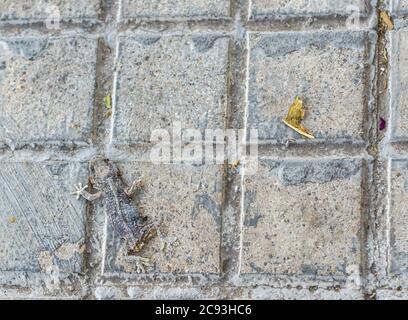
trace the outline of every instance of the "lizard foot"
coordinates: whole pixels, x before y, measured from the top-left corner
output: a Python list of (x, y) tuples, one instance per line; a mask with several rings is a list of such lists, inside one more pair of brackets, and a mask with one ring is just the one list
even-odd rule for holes
[(150, 259), (145, 257), (138, 256), (134, 256), (130, 259), (134, 260), (131, 262), (134, 262), (136, 268), (136, 272), (139, 273), (146, 273), (146, 268), (149, 268), (153, 266)]
[(82, 186), (82, 183), (77, 184), (79, 185), (74, 185), (74, 188), (77, 190), (71, 193), (72, 195), (76, 195), (76, 198), (78, 201), (88, 187), (88, 185)]
[(88, 188), (88, 185), (85, 185), (84, 188), (80, 182), (77, 186), (74, 186), (76, 190), (77, 191), (72, 192), (73, 195), (76, 195), (76, 199), (79, 200), (81, 196), (85, 198), (85, 199), (89, 201), (93, 201), (97, 199), (101, 196), (102, 193), (100, 192), (93, 194), (91, 194), (85, 190)]
[(130, 197), (138, 191), (140, 191), (143, 187), (143, 183), (142, 179), (138, 179), (136, 180), (135, 180), (130, 188), (125, 188), (125, 193)]

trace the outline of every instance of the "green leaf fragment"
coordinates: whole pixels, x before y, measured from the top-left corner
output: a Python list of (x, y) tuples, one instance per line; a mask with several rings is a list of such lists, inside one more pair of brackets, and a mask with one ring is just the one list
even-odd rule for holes
[(105, 108), (109, 110), (112, 108), (111, 100), (111, 96), (109, 95), (108, 95), (104, 97), (104, 100)]

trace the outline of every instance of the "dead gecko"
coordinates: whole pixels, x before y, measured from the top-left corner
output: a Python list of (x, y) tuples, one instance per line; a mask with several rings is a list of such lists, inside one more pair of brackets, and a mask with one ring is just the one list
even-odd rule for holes
[[(91, 174), (90, 181), (94, 188), (99, 191), (93, 195), (85, 190), (89, 187), (87, 186), (82, 187), (82, 183), (75, 187), (77, 191), (73, 192), (79, 200), (81, 196), (90, 201), (96, 200), (103, 196), (106, 206), (109, 221), (117, 235), (126, 241), (126, 246), (128, 254), (133, 256), (141, 251), (147, 241), (156, 234), (156, 229), (153, 223), (146, 223), (133, 203), (131, 197), (142, 185), (141, 180), (135, 180), (130, 188), (126, 187), (122, 180), (118, 169), (113, 163), (106, 159), (100, 158), (96, 158), (91, 161), (89, 166)], [(144, 270), (143, 266), (150, 266), (146, 258), (140, 257), (139, 265), (137, 265), (137, 270)]]

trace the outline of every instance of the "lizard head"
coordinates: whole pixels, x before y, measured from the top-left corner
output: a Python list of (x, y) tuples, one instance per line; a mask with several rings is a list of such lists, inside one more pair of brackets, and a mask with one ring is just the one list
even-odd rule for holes
[(117, 169), (109, 160), (102, 157), (96, 157), (90, 161), (89, 170), (90, 170), (93, 181), (94, 182), (96, 183), (110, 177), (113, 177), (118, 175), (118, 171)]

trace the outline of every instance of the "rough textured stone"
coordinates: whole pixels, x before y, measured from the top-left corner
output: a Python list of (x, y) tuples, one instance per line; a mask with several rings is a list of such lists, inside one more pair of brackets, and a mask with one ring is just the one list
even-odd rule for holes
[(408, 212), (405, 205), (403, 205), (408, 199), (408, 161), (394, 161), (392, 166), (391, 181), (392, 192), (391, 193), (390, 222), (391, 242), (390, 269), (389, 271), (395, 274), (406, 273), (408, 272), (408, 225), (407, 220), (408, 216)]
[(404, 14), (408, 13), (408, 1), (406, 0), (390, 0), (391, 7), (391, 11), (394, 13), (400, 13)]
[(155, 37), (143, 36), (121, 39), (117, 88), (113, 138), (115, 143), (133, 143), (149, 141), (152, 130), (161, 128), (170, 129), (174, 122), (180, 121), (185, 128), (193, 128), (197, 129), (214, 128), (223, 129), (227, 100), (228, 38), (214, 35), (194, 35), (192, 36), (171, 36)]
[(230, 0), (151, 0), (123, 0), (123, 16), (126, 18), (146, 18), (150, 19), (165, 18), (186, 18), (190, 19), (205, 18), (224, 18), (229, 16), (230, 4)]
[(245, 178), (243, 251), (242, 266), (242, 273), (264, 273), (278, 275), (333, 276), (358, 276), (361, 256), (360, 234), (361, 230), (361, 160), (339, 159), (338, 160), (292, 161), (261, 160), (258, 172), (255, 176)]
[(354, 12), (367, 13), (368, 9), (367, 5), (367, 1), (361, 0), (344, 0), (340, 1), (332, 0), (298, 0), (294, 1), (280, 0), (252, 0), (251, 15), (254, 18), (269, 16), (288, 16), (307, 15), (318, 16), (341, 15), (348, 15)]
[[(408, 114), (406, 110), (408, 0), (103, 0), (0, 0), (0, 298), (13, 299), (390, 299), (408, 297), (408, 236), (406, 203), (408, 199)], [(142, 175), (145, 188), (133, 198), (142, 215), (159, 225), (159, 235), (151, 239), (139, 254), (150, 259), (152, 265), (139, 275), (135, 260), (125, 256), (124, 245), (109, 225), (103, 199), (90, 203), (71, 195), (75, 184), (90, 184), (88, 162), (99, 153), (118, 165), (127, 184)], [(149, 156), (155, 146), (151, 134), (154, 129), (166, 129), (172, 137), (179, 121), (184, 128), (260, 129), (259, 171), (251, 173), (244, 158), (226, 165), (153, 164)], [(309, 142), (281, 123), (296, 95), (304, 99), (306, 110), (305, 124), (318, 138)], [(393, 31), (377, 32), (378, 10), (389, 10), (395, 24)], [(111, 93), (111, 106), (106, 102)]]
[(27, 38), (23, 39), (15, 38), (13, 39), (0, 39), (0, 105), (1, 109), (0, 120), (0, 143), (12, 146), (29, 143), (78, 142), (89, 142), (92, 123), (93, 101), (95, 82), (96, 54), (96, 40), (81, 38), (61, 38), (53, 39), (45, 38), (35, 39)]
[[(145, 187), (135, 199), (135, 203), (140, 208), (142, 215), (160, 226), (158, 236), (150, 240), (143, 252), (142, 256), (149, 257), (154, 264), (154, 268), (146, 271), (151, 272), (167, 273), (171, 272), (180, 273), (198, 273), (215, 274), (220, 272), (220, 242), (222, 183), (222, 172), (220, 167), (214, 166), (163, 165), (159, 166), (149, 163), (136, 162), (120, 165), (121, 170), (129, 185), (134, 178), (142, 177)], [(122, 240), (115, 237), (114, 231), (109, 228), (108, 232), (107, 249), (104, 268), (106, 273), (127, 272), (134, 272), (135, 265), (128, 261), (121, 250), (124, 244)], [(166, 245), (163, 249), (164, 242), (174, 243)], [(102, 205), (99, 210), (104, 210)]]
[(85, 235), (85, 202), (79, 202), (71, 195), (72, 187), (79, 179), (87, 179), (86, 164), (52, 162), (30, 163), (3, 163), (0, 168), (0, 265), (0, 271), (26, 271), (48, 273), (81, 272), (83, 267), (83, 255)]
[(66, 20), (82, 18), (97, 18), (98, 13), (100, 6), (100, 0), (89, 0), (85, 1), (77, 0), (48, 0), (45, 2), (41, 1), (23, 0), (2, 0), (0, 4), (0, 21), (5, 20), (5, 21), (14, 20), (43, 20), (60, 16), (62, 20)]
[(366, 82), (369, 63), (367, 56), (367, 37), (366, 33), (352, 32), (343, 33), (329, 32), (320, 32), (316, 33), (294, 33), (252, 34), (250, 40), (249, 101), (248, 126), (259, 129), (259, 137), (263, 140), (281, 141), (290, 138), (301, 139), (300, 135), (284, 125), (282, 119), (286, 116), (290, 106), (297, 95), (303, 99), (307, 111), (304, 125), (315, 134), (316, 138), (324, 140), (332, 140), (344, 138), (360, 140), (364, 138), (363, 124), (365, 111), (367, 107), (367, 86)]
[(408, 110), (407, 105), (408, 97), (408, 93), (406, 89), (408, 86), (408, 32), (404, 31), (399, 31), (392, 34), (391, 41), (391, 66), (392, 70), (391, 77), (391, 85), (393, 117), (393, 125), (392, 132), (393, 138), (399, 139), (401, 138), (405, 139), (408, 138)]

